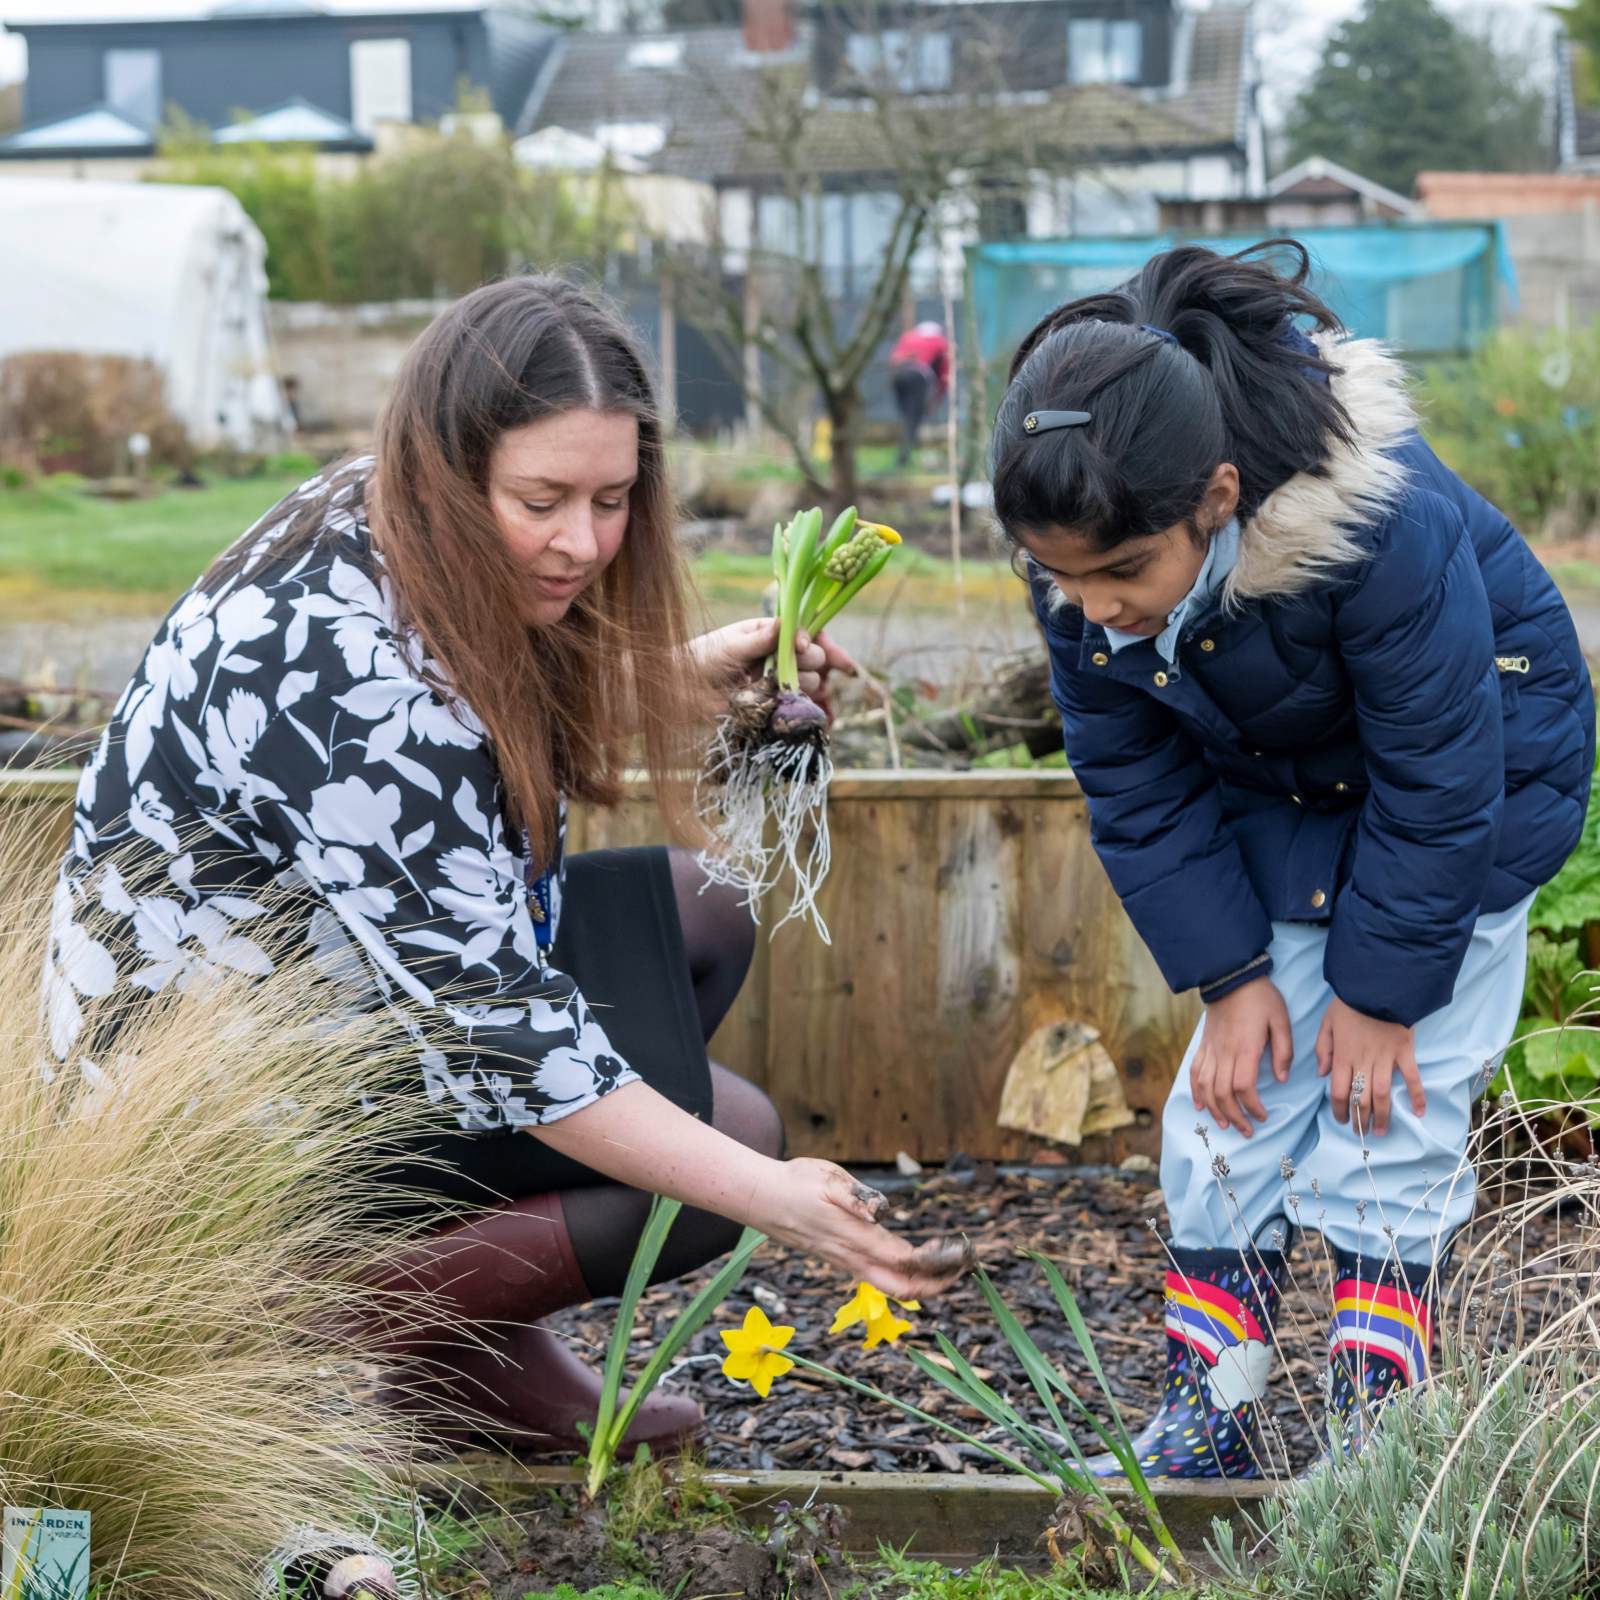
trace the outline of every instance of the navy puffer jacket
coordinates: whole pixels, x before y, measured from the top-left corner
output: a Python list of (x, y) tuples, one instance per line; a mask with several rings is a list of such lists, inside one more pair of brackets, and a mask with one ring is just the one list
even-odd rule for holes
[(1441, 464), (1417, 432), (1400, 364), (1369, 341), (1328, 342), (1327, 354), (1343, 371), (1332, 380), (1358, 432), (1354, 447), (1336, 446), (1325, 478), (1301, 474), (1271, 494), (1242, 531), (1239, 562), (1214, 607), (1187, 621), (1174, 668), (1146, 640), (1113, 654), (1102, 630), (1063, 602), (1043, 572), (1033, 572), (1034, 605), (1048, 637), (1054, 697), (1062, 713), (1068, 757), (1088, 799), (1094, 843), (1118, 894), (1172, 987), (1220, 993), (1267, 949), (1273, 921), (1327, 922), (1326, 979), (1348, 1005), (1373, 1016), (1410, 1025), (1448, 1003), (1477, 915), (1510, 908), (1553, 876), (1580, 838), (1595, 755), (1595, 713), (1589, 677), (1570, 616), (1555, 586), (1506, 518)]

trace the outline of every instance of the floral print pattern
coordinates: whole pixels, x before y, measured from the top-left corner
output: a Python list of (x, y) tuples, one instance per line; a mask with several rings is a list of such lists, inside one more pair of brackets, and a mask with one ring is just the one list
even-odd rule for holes
[[(554, 1122), (633, 1079), (573, 982), (548, 964), (560, 912), (561, 855), (533, 871), (526, 836), (508, 825), (497, 767), (478, 718), (437, 686), (446, 676), (396, 624), (392, 595), (365, 521), (361, 495), (370, 463), (358, 462), (332, 478), (314, 478), (262, 519), (245, 577), (188, 592), (171, 612), (120, 701), (79, 786), (71, 841), (56, 891), (46, 986), (52, 1049), (64, 1059), (83, 1029), (83, 1004), (123, 984), (151, 993), (219, 971), (266, 975), (276, 943), (258, 936), (274, 884), (301, 889), (292, 936), (364, 1007), (404, 1000), (430, 1014), (410, 1021), (427, 1098), (468, 1131), (502, 1130)], [(321, 535), (311, 546), (273, 561), (270, 545), (315, 496), (323, 502)]]

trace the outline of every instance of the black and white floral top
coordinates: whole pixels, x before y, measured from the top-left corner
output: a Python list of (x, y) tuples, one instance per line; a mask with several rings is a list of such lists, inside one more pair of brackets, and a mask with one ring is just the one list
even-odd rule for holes
[[(391, 593), (367, 529), (361, 497), (368, 463), (357, 463), (334, 481), (314, 478), (267, 515), (255, 545), (268, 564), (211, 590), (193, 587), (169, 615), (120, 701), (78, 789), (72, 840), (57, 887), (46, 989), (53, 1048), (64, 1059), (83, 1024), (82, 999), (108, 994), (120, 980), (151, 993), (212, 967), (264, 976), (273, 966), (251, 923), (270, 912), (256, 897), (276, 882), (313, 890), (302, 934), (322, 967), (359, 987), (364, 1005), (404, 996), (432, 1013), (415, 1033), (427, 1097), (467, 1130), (489, 1131), (553, 1122), (633, 1080), (572, 981), (547, 963), (560, 912), (562, 859), (530, 873), (526, 836), (506, 824), (497, 765), (476, 716), (428, 686), (444, 676), (396, 626)], [(321, 538), (294, 558), (270, 561), (270, 545), (309, 498), (330, 491)], [(131, 884), (120, 865), (130, 844), (155, 851), (165, 882)]]

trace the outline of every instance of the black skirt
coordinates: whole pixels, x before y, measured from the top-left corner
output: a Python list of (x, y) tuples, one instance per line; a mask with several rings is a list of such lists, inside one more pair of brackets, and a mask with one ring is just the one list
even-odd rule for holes
[[(581, 853), (567, 861), (560, 925), (550, 958), (556, 969), (572, 977), (621, 1058), (653, 1089), (695, 1116), (709, 1121), (712, 1105), (710, 1067), (699, 1021), (666, 849), (651, 847)], [(548, 1191), (613, 1181), (557, 1152), (525, 1129), (475, 1133), (447, 1130), (409, 1140), (382, 1178), (392, 1197), (381, 1209), (398, 1217), (428, 1211), (434, 1203), (486, 1205)]]

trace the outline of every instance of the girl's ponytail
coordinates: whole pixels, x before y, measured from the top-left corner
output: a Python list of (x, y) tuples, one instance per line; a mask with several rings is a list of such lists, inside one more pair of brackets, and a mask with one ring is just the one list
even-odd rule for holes
[[(1066, 526), (1107, 547), (1190, 518), (1216, 465), (1231, 460), (1241, 475), (1240, 517), (1248, 518), (1270, 492), (1297, 472), (1321, 472), (1331, 444), (1350, 441), (1350, 420), (1327, 380), (1335, 371), (1301, 330), (1337, 331), (1339, 319), (1306, 285), (1311, 265), (1303, 245), (1275, 239), (1226, 258), (1200, 246), (1181, 246), (1156, 256), (1120, 288), (1061, 305), (1023, 339), (1012, 364), (1010, 386), (997, 418), (991, 459), (998, 515), (1004, 528)], [(1094, 420), (1074, 433), (1033, 439), (1022, 428), (1026, 414), (1043, 409), (1088, 410)], [(1269, 258), (1274, 252), (1290, 256), (1293, 270), (1280, 271)]]

